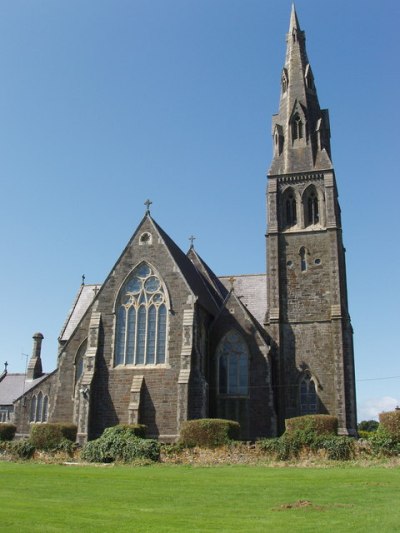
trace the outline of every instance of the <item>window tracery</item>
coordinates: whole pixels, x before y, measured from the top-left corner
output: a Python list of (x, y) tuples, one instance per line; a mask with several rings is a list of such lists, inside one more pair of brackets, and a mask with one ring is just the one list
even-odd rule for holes
[(161, 281), (147, 263), (143, 263), (136, 268), (120, 290), (117, 307), (115, 365), (152, 365), (165, 363), (166, 355), (166, 338), (167, 318), (166, 295)]

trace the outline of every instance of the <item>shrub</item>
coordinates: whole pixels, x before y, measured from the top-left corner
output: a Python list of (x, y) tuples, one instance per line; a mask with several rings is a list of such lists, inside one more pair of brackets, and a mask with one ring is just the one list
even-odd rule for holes
[(23, 439), (8, 443), (7, 449), (11, 456), (16, 458), (23, 459), (30, 459), (33, 455), (35, 451), (35, 447), (30, 439)]
[(261, 440), (258, 444), (261, 450), (268, 454), (272, 454), (277, 460), (286, 460), (295, 459), (299, 456), (301, 451), (308, 450), (314, 452), (321, 450), (325, 450), (328, 459), (337, 460), (348, 460), (352, 458), (354, 454), (354, 442), (352, 438), (342, 436), (330, 435), (319, 435), (310, 431), (297, 430), (291, 433), (286, 433), (278, 438)]
[(377, 430), (379, 425), (379, 423), (375, 420), (364, 420), (359, 423), (357, 427), (358, 431), (359, 435), (361, 431), (366, 432), (373, 432)]
[(190, 447), (197, 446), (209, 448), (217, 447), (228, 443), (232, 440), (239, 440), (240, 426), (238, 422), (230, 420), (218, 419), (198, 419), (183, 422), (181, 428), (179, 442), (184, 445)]
[(308, 415), (286, 419), (285, 424), (287, 433), (292, 433), (299, 430), (307, 433), (309, 432), (320, 435), (327, 434), (337, 434), (338, 424), (338, 420), (335, 416), (318, 414), (316, 415)]
[(380, 423), (379, 427), (386, 431), (386, 433), (390, 435), (395, 441), (400, 442), (400, 410), (394, 410), (396, 411), (386, 412), (380, 413), (379, 417)]
[[(160, 450), (160, 445), (157, 441), (149, 439), (142, 439), (135, 434), (139, 428), (129, 426), (120, 425), (112, 427), (106, 429), (100, 438), (88, 442), (84, 447), (81, 453), (81, 458), (89, 462), (108, 462), (119, 461), (130, 462), (140, 459), (155, 461), (159, 460)], [(141, 427), (140, 432), (144, 431)]]
[(362, 430), (358, 430), (358, 435), (360, 439), (362, 439), (369, 440), (376, 432), (375, 430), (371, 431)]
[(380, 426), (377, 431), (370, 436), (369, 441), (373, 455), (380, 456), (391, 456), (400, 454), (400, 441), (394, 438), (387, 430)]
[(32, 443), (37, 449), (44, 450), (57, 450), (61, 442), (65, 439), (74, 442), (76, 438), (77, 429), (76, 425), (71, 424), (53, 423), (47, 423), (43, 424), (34, 424), (31, 426), (30, 437)]
[(327, 458), (333, 460), (350, 460), (354, 455), (354, 441), (352, 438), (344, 436), (334, 436), (321, 440), (319, 449), (324, 449), (327, 453)]
[(144, 439), (146, 435), (147, 426), (142, 424), (121, 424), (113, 427), (116, 428), (123, 428), (123, 429), (128, 431), (133, 435)]
[(0, 441), (10, 441), (14, 438), (16, 431), (16, 427), (14, 424), (8, 423), (0, 423)]

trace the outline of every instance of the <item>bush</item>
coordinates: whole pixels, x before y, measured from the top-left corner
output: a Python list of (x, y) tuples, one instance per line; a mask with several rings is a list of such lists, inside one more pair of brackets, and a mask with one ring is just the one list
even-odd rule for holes
[(14, 424), (8, 423), (0, 423), (0, 441), (10, 441), (14, 438), (16, 431), (16, 427)]
[(334, 436), (321, 440), (319, 449), (324, 449), (327, 453), (327, 458), (333, 460), (350, 460), (354, 455), (354, 441), (352, 438), (344, 436)]
[(379, 425), (379, 423), (375, 420), (364, 420), (359, 423), (357, 427), (358, 429), (358, 433), (363, 432), (373, 432), (377, 430)]
[(31, 426), (30, 437), (32, 443), (38, 450), (57, 450), (60, 444), (65, 438), (73, 443), (76, 439), (77, 429), (76, 425), (71, 424), (53, 423), (46, 423), (44, 424), (34, 424)]
[(285, 432), (281, 437), (272, 439), (262, 439), (258, 444), (261, 450), (268, 454), (272, 454), (277, 460), (285, 460), (296, 459), (302, 451), (318, 452), (320, 449), (325, 451), (328, 459), (337, 460), (348, 460), (352, 458), (354, 454), (354, 441), (352, 438), (326, 433), (322, 434), (318, 434), (315, 430), (301, 424), (302, 427), (306, 427), (306, 429), (299, 429)]
[(380, 423), (379, 427), (386, 431), (386, 433), (390, 435), (395, 441), (400, 442), (400, 410), (394, 410), (396, 411), (386, 412), (380, 413), (379, 417)]
[(133, 435), (144, 439), (146, 435), (147, 426), (142, 424), (121, 424), (113, 427), (116, 428), (122, 428), (127, 431), (131, 433)]
[(380, 426), (377, 431), (370, 436), (369, 441), (373, 455), (380, 457), (383, 456), (392, 456), (400, 454), (400, 441), (394, 438), (387, 430)]
[(321, 435), (328, 434), (337, 434), (338, 426), (338, 418), (330, 415), (323, 415), (319, 414), (317, 415), (308, 415), (286, 419), (285, 421), (286, 433), (292, 433), (296, 431), (313, 432), (311, 433)]
[(183, 445), (189, 447), (199, 446), (209, 448), (217, 447), (228, 443), (232, 440), (239, 440), (240, 426), (238, 422), (230, 420), (218, 419), (198, 419), (183, 422), (181, 428), (179, 442)]
[[(143, 439), (135, 435), (139, 428), (128, 426), (120, 425), (106, 429), (100, 438), (88, 442), (81, 451), (81, 458), (89, 462), (107, 462), (119, 461), (130, 462), (142, 459), (156, 461), (159, 459), (160, 451), (160, 445), (157, 441), (149, 439)], [(144, 431), (141, 427), (138, 431)]]
[(30, 439), (23, 439), (8, 443), (7, 451), (9, 452), (12, 457), (22, 459), (30, 459), (33, 455), (35, 451), (35, 447)]
[(358, 430), (358, 437), (361, 439), (369, 440), (376, 432), (375, 430), (371, 431), (362, 430)]

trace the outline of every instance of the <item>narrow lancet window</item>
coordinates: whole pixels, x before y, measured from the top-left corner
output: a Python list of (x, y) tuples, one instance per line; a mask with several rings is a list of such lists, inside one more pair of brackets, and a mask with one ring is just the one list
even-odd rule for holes
[(285, 195), (284, 206), (285, 209), (286, 227), (291, 227), (297, 225), (297, 206), (295, 197), (293, 192), (291, 191)]
[(313, 414), (317, 413), (318, 407), (318, 402), (316, 390), (314, 382), (309, 375), (303, 377), (300, 383), (300, 414), (302, 415)]
[(301, 271), (304, 272), (307, 270), (307, 252), (305, 248), (306, 247), (301, 247), (300, 252), (300, 261)]
[(302, 139), (304, 135), (304, 126), (300, 116), (297, 112), (293, 117), (292, 122), (292, 138), (293, 140)]
[(320, 216), (319, 213), (319, 203), (317, 193), (313, 185), (308, 191), (305, 196), (305, 203), (304, 201), (305, 209), (305, 219), (306, 225), (315, 225), (319, 223)]
[(167, 326), (166, 295), (162, 283), (148, 264), (142, 263), (132, 273), (121, 289), (118, 299), (116, 315), (115, 365), (152, 365), (165, 363), (166, 353), (166, 330)]
[(219, 394), (223, 395), (240, 396), (244, 396), (248, 394), (248, 351), (247, 346), (242, 336), (236, 331), (232, 330), (225, 335), (220, 342), (217, 349)]

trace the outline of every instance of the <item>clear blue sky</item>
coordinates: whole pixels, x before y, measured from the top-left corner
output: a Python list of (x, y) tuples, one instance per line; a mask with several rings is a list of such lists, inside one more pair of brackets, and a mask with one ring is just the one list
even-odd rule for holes
[[(25, 371), (25, 354), (31, 354), (33, 332), (44, 333), (43, 358), (45, 372), (56, 367), (57, 338), (84, 274), (88, 283), (102, 282), (144, 214), (144, 200), (151, 197), (153, 217), (185, 251), (190, 233), (196, 234), (196, 248), (217, 274), (259, 273), (265, 271), (265, 175), (271, 160), (270, 116), (278, 111), (280, 74), (285, 54), (285, 35), (289, 26), (290, 2), (285, 0), (0, 0), (0, 163), (1, 205), (0, 214), (1, 262), (0, 357), (9, 362), (9, 372)], [(393, 408), (400, 400), (399, 300), (399, 123), (398, 89), (400, 84), (398, 24), (400, 13), (399, 0), (299, 0), (296, 4), (301, 26), (306, 31), (308, 54), (314, 73), (321, 106), (330, 109), (333, 157), (339, 189), (347, 254), (350, 309), (354, 328), (357, 382), (360, 418), (370, 418), (379, 410)]]

